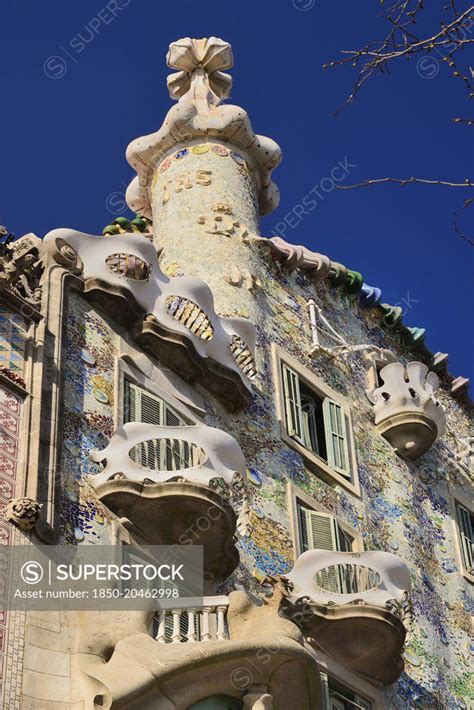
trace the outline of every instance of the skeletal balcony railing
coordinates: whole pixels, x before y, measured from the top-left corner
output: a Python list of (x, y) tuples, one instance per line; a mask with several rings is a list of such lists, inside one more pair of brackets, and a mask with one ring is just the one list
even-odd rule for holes
[(157, 251), (145, 235), (128, 233), (108, 237), (85, 234), (69, 229), (57, 229), (47, 234), (44, 239), (45, 248), (49, 250), (51, 259), (83, 279), (85, 296), (102, 307), (114, 318), (125, 325), (143, 347), (189, 381), (198, 380), (232, 409), (240, 408), (250, 401), (252, 388), (251, 384), (257, 375), (254, 356), (256, 333), (254, 325), (245, 317), (221, 317), (216, 313), (213, 294), (205, 282), (191, 276), (167, 277), (161, 269)]
[(305, 597), (311, 602), (325, 604), (329, 603), (346, 604), (361, 600), (366, 603), (382, 607), (388, 602), (401, 601), (410, 588), (410, 579), (408, 569), (398, 557), (390, 553), (375, 551), (359, 553), (339, 552), (320, 550), (309, 550), (300, 556), (292, 570), (287, 576), (293, 586), (292, 597)]
[(240, 558), (235, 543), (235, 532), (244, 532), (248, 513), (245, 481), (246, 477), (245, 459), (237, 441), (224, 431), (202, 425), (165, 426), (135, 422), (128, 422), (115, 430), (105, 450), (91, 452), (91, 458), (102, 467), (90, 480), (102, 502), (116, 514), (136, 544), (158, 545), (189, 544), (202, 545), (204, 550), (204, 569), (210, 580), (206, 593), (215, 591), (211, 581), (225, 579), (235, 568)]
[(411, 626), (411, 607), (409, 598), (410, 582), (409, 571), (402, 561), (393, 554), (376, 551), (360, 553), (337, 552), (322, 550), (308, 550), (299, 557), (293, 569), (287, 576), (292, 586), (290, 597), (290, 612), (305, 634), (319, 648), (353, 671), (384, 684), (392, 683), (398, 678), (403, 668), (401, 656), (407, 632)]

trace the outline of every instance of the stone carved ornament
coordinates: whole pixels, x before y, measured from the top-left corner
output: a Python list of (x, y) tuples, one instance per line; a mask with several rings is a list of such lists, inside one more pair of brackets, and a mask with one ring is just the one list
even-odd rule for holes
[(6, 521), (14, 524), (20, 528), (27, 531), (33, 529), (39, 520), (42, 507), (42, 505), (32, 499), (24, 497), (11, 500), (7, 505), (4, 516)]
[[(161, 271), (156, 250), (145, 236), (131, 233), (106, 237), (89, 235), (71, 229), (57, 229), (47, 234), (43, 240), (50, 250), (59, 245), (63, 257), (65, 248), (73, 251), (82, 264), (84, 279), (97, 279), (112, 286), (127, 289), (147, 316), (154, 318), (170, 330), (189, 337), (198, 353), (202, 358), (209, 358), (238, 373), (245, 384), (247, 379), (232, 350), (234, 341), (243, 342), (253, 360), (255, 347), (255, 327), (245, 318), (221, 318), (215, 312), (213, 294), (205, 282), (193, 277), (168, 277)], [(170, 313), (170, 300), (177, 296), (182, 302), (195, 306), (200, 313), (199, 319), (207, 326), (200, 337)], [(126, 276), (125, 265), (126, 261), (131, 277)], [(74, 266), (69, 251), (70, 267)]]
[(200, 40), (185, 38), (172, 43), (167, 56), (167, 64), (178, 71), (168, 77), (168, 86), (171, 98), (179, 103), (170, 109), (160, 130), (153, 134), (139, 138), (129, 145), (126, 155), (128, 162), (138, 173), (127, 189), (126, 198), (129, 208), (152, 220), (150, 187), (156, 170), (163, 159), (179, 146), (196, 139), (219, 140), (245, 153), (258, 183), (260, 214), (267, 214), (277, 206), (279, 201), (279, 191), (271, 179), (272, 171), (279, 165), (282, 156), (279, 146), (272, 140), (254, 133), (247, 112), (238, 106), (221, 105), (221, 101), (229, 96), (232, 80), (223, 70), (233, 67), (233, 60), (231, 46), (219, 38), (212, 37)]
[(0, 290), (5, 289), (11, 291), (34, 307), (38, 307), (40, 299), (40, 280), (42, 273), (41, 256), (41, 240), (33, 234), (25, 236), (13, 242), (13, 235), (9, 234), (4, 227), (0, 225), (0, 240), (5, 237), (4, 241), (0, 243)]

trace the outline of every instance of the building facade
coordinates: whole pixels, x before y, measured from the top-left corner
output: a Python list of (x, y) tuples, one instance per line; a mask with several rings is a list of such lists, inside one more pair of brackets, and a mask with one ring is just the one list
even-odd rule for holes
[(117, 218), (98, 236), (57, 228), (41, 239), (32, 234), (0, 245), (0, 492), (4, 512), (0, 527), (2, 545), (202, 545), (204, 550), (204, 596), (199, 605), (180, 604), (159, 612), (5, 610), (0, 619), (1, 686), (4, 709), (155, 708), (162, 710), (257, 710), (469, 708), (473, 569), (470, 405), (467, 379), (449, 374), (446, 353), (429, 353), (421, 329), (404, 326), (400, 307), (382, 303), (380, 289), (366, 284), (361, 274), (306, 248), (259, 235), (259, 219), (278, 205), (278, 190), (271, 177), (282, 156), (275, 141), (255, 134), (245, 110), (224, 102), (231, 89), (232, 48), (219, 38), (183, 39), (170, 44), (168, 89), (175, 103), (158, 132), (131, 142), (126, 158), (137, 173), (126, 194), (135, 219)]

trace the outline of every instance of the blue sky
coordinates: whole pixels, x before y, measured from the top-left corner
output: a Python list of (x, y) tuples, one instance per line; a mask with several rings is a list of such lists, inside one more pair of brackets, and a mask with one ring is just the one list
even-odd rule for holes
[[(167, 94), (165, 55), (170, 41), (185, 36), (218, 36), (232, 43), (235, 61), (232, 102), (248, 109), (255, 130), (278, 141), (285, 157), (274, 176), (282, 195), (279, 209), (262, 221), (262, 234), (271, 235), (289, 212), (341, 162), (351, 165), (343, 185), (367, 178), (417, 176), (462, 182), (472, 166), (473, 150), (468, 127), (453, 125), (452, 117), (469, 115), (466, 93), (460, 81), (450, 77), (445, 63), (419, 67), (415, 60), (394, 65), (391, 74), (369, 82), (355, 103), (334, 119), (332, 113), (349, 92), (354, 76), (350, 67), (323, 71), (322, 64), (338, 57), (341, 49), (354, 49), (385, 32), (379, 0), (243, 0), (231, 2), (224, 0), (118, 0), (109, 7), (120, 7), (115, 18), (106, 10), (107, 0), (60, 1), (2, 0), (0, 23), (2, 27), (0, 221), (18, 236), (33, 230), (40, 237), (55, 227), (68, 227), (99, 234), (115, 213), (123, 212), (123, 193), (133, 174), (123, 155), (130, 140), (158, 129), (171, 102)], [(450, 371), (456, 375), (474, 376), (472, 349), (472, 264), (474, 249), (453, 234), (453, 212), (460, 210), (467, 191), (443, 188), (382, 186), (369, 189), (318, 191), (317, 206), (286, 229), (285, 239), (321, 252), (363, 273), (366, 282), (382, 288), (384, 302), (399, 303), (406, 309), (405, 324), (426, 327), (429, 348), (450, 353)], [(429, 0), (425, 27), (436, 29), (443, 0)], [(472, 233), (472, 210), (462, 213), (466, 232)]]

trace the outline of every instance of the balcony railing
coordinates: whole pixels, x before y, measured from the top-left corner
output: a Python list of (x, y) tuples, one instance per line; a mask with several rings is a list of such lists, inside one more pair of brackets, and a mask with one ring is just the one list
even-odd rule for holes
[(362, 565), (349, 563), (337, 564), (330, 565), (316, 573), (315, 578), (316, 586), (327, 592), (334, 592), (340, 594), (357, 594), (371, 590), (379, 586), (381, 581), (380, 576), (376, 571)]
[(378, 551), (355, 553), (326, 551), (317, 549), (305, 552), (298, 559), (293, 569), (288, 576), (294, 587), (293, 595), (297, 598), (306, 597), (314, 603), (326, 603), (346, 604), (360, 599), (375, 606), (384, 607), (388, 601), (401, 600), (410, 588), (410, 580), (408, 570), (401, 560), (392, 554)]
[(171, 643), (225, 641), (229, 639), (226, 618), (229, 602), (227, 596), (217, 596), (215, 597), (204, 597), (199, 604), (191, 602), (189, 606), (182, 603), (187, 600), (181, 600), (181, 606), (162, 610), (156, 615), (152, 625), (152, 636), (160, 643), (167, 644)]

